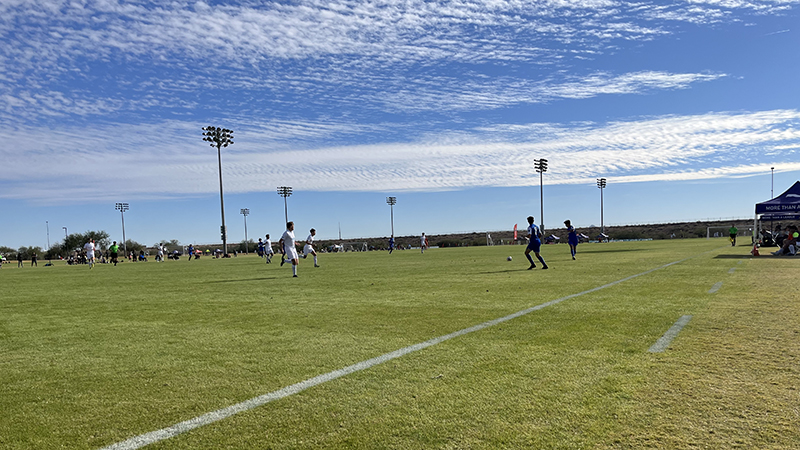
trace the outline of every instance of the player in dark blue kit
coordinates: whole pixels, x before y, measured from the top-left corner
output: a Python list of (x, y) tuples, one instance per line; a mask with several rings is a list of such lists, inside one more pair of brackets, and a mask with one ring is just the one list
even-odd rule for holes
[(543, 265), (542, 269), (548, 269), (548, 267), (544, 260), (540, 255), (541, 239), (541, 232), (538, 226), (534, 224), (534, 216), (528, 216), (527, 220), (529, 224), (528, 230), (529, 238), (529, 242), (525, 252), (526, 258), (530, 261), (531, 265), (528, 270), (535, 268), (536, 266), (530, 255), (532, 250), (537, 258)]
[(571, 225), (571, 220), (565, 220), (564, 223), (569, 233), (568, 242), (573, 260), (575, 260), (576, 252), (576, 248), (579, 242), (576, 229)]
[(395, 242), (393, 234), (390, 238), (389, 243), (389, 253), (390, 255), (393, 251), (395, 246)]

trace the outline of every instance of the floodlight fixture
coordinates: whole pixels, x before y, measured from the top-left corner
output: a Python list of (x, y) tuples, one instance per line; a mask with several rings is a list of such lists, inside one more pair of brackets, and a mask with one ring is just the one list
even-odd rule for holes
[(598, 178), (597, 181), (597, 186), (600, 190), (601, 196), (601, 233), (605, 234), (604, 233), (604, 218), (603, 213), (604, 215), (603, 208), (604, 210), (603, 203), (603, 191), (607, 184), (607, 182), (606, 178)]
[(219, 181), (220, 187), (221, 219), (222, 219), (221, 232), (221, 236), (223, 243), (223, 252), (227, 256), (227, 236), (225, 224), (224, 208), (223, 189), (221, 158), (221, 148), (226, 147), (233, 144), (233, 130), (212, 126), (202, 127), (204, 139), (203, 140), (210, 143), (210, 146), (217, 148), (218, 152)]
[(129, 204), (125, 202), (117, 202), (115, 205), (115, 209), (121, 212), (122, 227), (123, 239), (123, 246), (125, 250), (125, 255), (127, 255), (127, 246), (125, 234), (124, 219), (124, 212), (129, 210)]
[(387, 197), (386, 200), (387, 204), (391, 205), (390, 206), (391, 227), (391, 234), (392, 238), (394, 236), (393, 219), (393, 207), (396, 203), (397, 201), (396, 197)]
[(775, 167), (771, 167), (771, 194), (770, 199), (774, 198), (774, 171)]
[(277, 188), (277, 193), (284, 198), (285, 208), (285, 222), (288, 223), (288, 205), (287, 198), (292, 195), (292, 187), (286, 186), (281, 186)]

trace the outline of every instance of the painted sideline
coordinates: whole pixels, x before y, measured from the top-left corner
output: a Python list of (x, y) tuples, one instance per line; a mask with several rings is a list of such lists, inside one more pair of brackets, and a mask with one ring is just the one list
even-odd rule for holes
[(416, 344), (324, 374), (320, 375), (263, 395), (255, 397), (237, 404), (204, 414), (162, 429), (143, 434), (102, 448), (101, 450), (134, 450), (178, 435), (252, 409), (273, 401), (287, 397), (323, 383), (369, 368), (457, 337), (487, 328), (557, 304), (567, 300), (602, 290), (630, 280), (672, 266), (709, 252), (676, 261), (591, 289), (563, 297), (496, 319), (492, 320), (423, 342)]
[(692, 317), (691, 315), (684, 315), (660, 338), (649, 348), (648, 352), (655, 353), (664, 352), (677, 335), (682, 329), (689, 322)]
[(722, 282), (718, 282), (714, 284), (708, 292), (710, 294), (715, 293), (722, 287), (723, 283)]

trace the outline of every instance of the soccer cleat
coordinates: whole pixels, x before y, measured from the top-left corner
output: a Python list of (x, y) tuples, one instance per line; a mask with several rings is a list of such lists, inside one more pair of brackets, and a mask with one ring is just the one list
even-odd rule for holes
[(546, 265), (545, 264), (542, 268), (542, 270), (543, 270), (550, 268)]
[(315, 265), (313, 266), (317, 268), (321, 266), (317, 264), (315, 264)]
[(535, 264), (533, 264), (526, 270), (531, 270), (536, 267)]
[(575, 256), (572, 256), (572, 260), (576, 260)]
[(285, 263), (285, 261), (282, 257), (280, 265), (282, 267)]
[(298, 277), (298, 275), (293, 275), (293, 277)]

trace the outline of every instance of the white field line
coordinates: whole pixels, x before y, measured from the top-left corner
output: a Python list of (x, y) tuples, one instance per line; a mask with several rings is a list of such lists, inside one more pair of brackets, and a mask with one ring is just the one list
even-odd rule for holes
[(728, 272), (729, 274), (733, 274), (735, 272), (736, 268), (734, 267), (732, 268), (730, 268)]
[(690, 315), (684, 315), (660, 338), (647, 350), (652, 353), (664, 352), (677, 335), (693, 316)]
[(497, 319), (492, 320), (420, 343), (413, 345), (324, 374), (320, 375), (263, 395), (214, 411), (190, 419), (165, 428), (140, 435), (102, 448), (101, 450), (134, 450), (178, 435), (202, 426), (207, 425), (263, 405), (267, 403), (287, 397), (323, 383), (366, 369), (460, 336), (487, 328), (528, 314), (573, 298), (589, 294), (674, 265), (716, 250), (713, 250), (663, 265), (598, 287), (550, 301)]
[(718, 282), (714, 284), (708, 292), (710, 294), (716, 293), (722, 286), (723, 284), (722, 282)]

